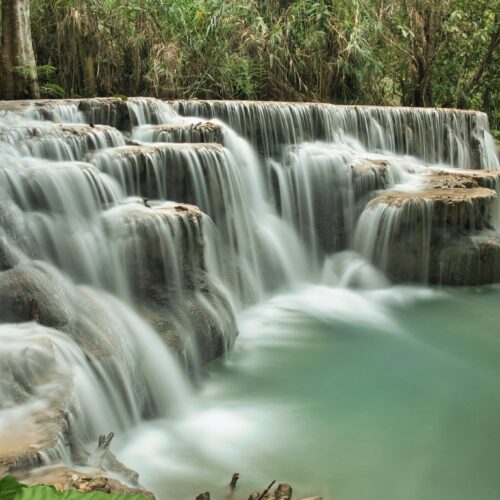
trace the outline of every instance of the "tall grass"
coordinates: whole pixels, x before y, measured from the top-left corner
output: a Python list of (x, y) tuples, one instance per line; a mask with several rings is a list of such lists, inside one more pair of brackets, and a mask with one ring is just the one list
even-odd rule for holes
[(67, 96), (138, 94), (170, 98), (205, 98), (315, 100), (338, 102), (421, 105), (476, 106), (493, 113), (500, 107), (498, 50), (500, 0), (317, 0), (237, 0), (31, 0), (33, 36), (38, 65), (57, 69), (48, 79), (46, 88), (62, 89)]

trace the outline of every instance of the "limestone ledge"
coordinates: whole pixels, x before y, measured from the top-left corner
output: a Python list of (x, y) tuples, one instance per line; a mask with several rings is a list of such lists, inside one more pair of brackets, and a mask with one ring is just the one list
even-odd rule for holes
[(180, 143), (211, 143), (224, 144), (224, 136), (222, 126), (212, 122), (206, 121), (200, 121), (195, 123), (182, 122), (170, 124), (148, 125), (142, 127), (141, 132), (148, 141), (157, 142)]
[(422, 172), (422, 179), (424, 183), (438, 189), (454, 189), (461, 188), (470, 189), (479, 187), (493, 189), (498, 187), (500, 179), (500, 171), (488, 170), (465, 170), (461, 169), (445, 170), (436, 170), (432, 170)]
[(396, 282), (419, 281), (445, 285), (479, 285), (500, 281), (500, 234), (495, 231), (494, 224), (497, 207), (497, 193), (495, 189), (499, 177), (498, 173), (485, 171), (477, 172), (454, 172), (443, 171), (422, 174), (423, 184), (421, 190), (409, 191), (384, 191), (367, 205), (367, 210), (378, 214), (379, 231), (375, 244), (373, 257), (376, 264), (380, 264), (391, 279)]
[[(222, 145), (214, 143), (137, 143), (133, 145), (123, 146), (87, 154), (87, 160), (96, 166), (100, 171), (105, 172), (118, 180), (128, 195), (144, 196), (154, 199), (159, 198), (163, 199), (178, 200), (190, 204), (195, 204), (199, 202), (195, 192), (197, 183), (201, 182), (201, 175), (209, 192), (214, 193), (210, 199), (213, 204), (220, 205), (215, 212), (224, 211), (222, 189), (227, 187), (221, 183), (225, 180), (225, 175), (217, 175), (217, 171), (227, 168), (226, 156), (227, 152)], [(215, 213), (208, 213), (213, 218)], [(207, 206), (202, 209), (207, 210)]]

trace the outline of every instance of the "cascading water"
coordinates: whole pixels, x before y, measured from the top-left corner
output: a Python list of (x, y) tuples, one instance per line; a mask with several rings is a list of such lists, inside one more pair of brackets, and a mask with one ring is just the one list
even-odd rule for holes
[[(190, 498), (186, 488), (196, 474), (205, 481), (214, 481), (182, 458), (189, 449), (197, 466), (212, 460), (218, 473), (244, 464), (255, 478), (260, 456), (276, 456), (272, 438), (292, 439), (272, 422), (293, 420), (290, 410), (263, 414), (246, 407), (238, 414), (223, 397), (219, 409), (204, 393), (194, 396), (181, 370), (199, 377), (201, 366), (231, 349), (240, 326), (244, 345), (253, 345), (265, 360), (275, 340), (258, 335), (286, 334), (281, 330), (331, 325), (335, 332), (345, 328), (356, 339), (375, 323), (373, 335), (399, 339), (401, 325), (389, 281), (454, 284), (480, 284), (500, 281), (499, 165), (485, 114), (472, 112), (299, 104), (194, 101), (166, 103), (153, 99), (107, 99), (0, 105), (0, 441), (5, 442), (8, 458), (0, 457), (10, 465), (63, 462), (81, 466), (100, 433), (116, 432), (121, 457), (141, 471), (162, 498)], [(179, 458), (179, 468), (166, 467), (173, 487), (154, 479), (157, 464), (170, 455)], [(31, 429), (29, 443), (6, 438), (17, 419)], [(233, 374), (264, 388), (267, 383), (244, 367)], [(243, 436), (248, 456), (231, 448), (228, 443)], [(270, 376), (280, 384), (279, 366), (270, 361)], [(259, 437), (257, 425), (276, 433)], [(399, 293), (409, 302), (418, 301), (410, 292)], [(281, 357), (285, 372), (302, 387)], [(269, 440), (269, 447), (254, 444), (261, 439)], [(39, 452), (29, 451), (35, 441)]]

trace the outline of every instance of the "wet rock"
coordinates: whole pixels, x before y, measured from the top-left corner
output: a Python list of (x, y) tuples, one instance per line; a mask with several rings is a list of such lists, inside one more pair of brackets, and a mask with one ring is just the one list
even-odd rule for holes
[(345, 249), (350, 242), (357, 219), (369, 200), (377, 190), (385, 189), (389, 184), (389, 172), (388, 161), (380, 158), (360, 157), (351, 160), (338, 153), (335, 145), (313, 144), (292, 149), (283, 164), (276, 164), (272, 175), (274, 192), (279, 211), (286, 216), (291, 212), (291, 222), (298, 230), (303, 239), (314, 249), (326, 254)]
[[(487, 116), (483, 113), (474, 111), (431, 108), (418, 108), (334, 105), (321, 103), (302, 103), (239, 101), (180, 100), (168, 102), (182, 115), (221, 119), (250, 141), (267, 157), (279, 155), (284, 146), (314, 140), (328, 140), (332, 133), (340, 128), (346, 133), (356, 138), (370, 150), (381, 149), (390, 150), (397, 153), (413, 155), (432, 163), (441, 162), (464, 168), (492, 168), (484, 154), (485, 133), (489, 131)], [(382, 144), (381, 131), (384, 137)]]
[(63, 290), (40, 266), (24, 263), (20, 264), (0, 273), (0, 322), (25, 322), (33, 320), (33, 299), (37, 304), (37, 319), (41, 324), (58, 329), (63, 329), (69, 326), (71, 314), (69, 306)]
[(206, 122), (188, 123), (182, 122), (178, 123), (146, 126), (141, 127), (140, 134), (140, 138), (149, 142), (184, 143), (211, 143), (224, 144), (224, 136), (222, 127), (216, 123), (205, 121)]
[(454, 189), (461, 188), (470, 189), (478, 187), (493, 189), (497, 189), (500, 183), (500, 171), (478, 170), (462, 170), (458, 169), (448, 170), (433, 170), (426, 172), (422, 175), (424, 182), (435, 188), (442, 189)]
[(500, 282), (500, 236), (496, 233), (477, 235), (479, 236), (467, 237), (456, 240), (445, 246), (435, 249), (431, 261), (429, 276), (429, 283), (453, 285), (479, 285)]
[(114, 128), (103, 125), (96, 125), (27, 121), (21, 120), (9, 127), (0, 129), (0, 140), (16, 147), (23, 156), (32, 156), (52, 160), (82, 160), (86, 153), (93, 150), (125, 144), (126, 140), (120, 132)]
[(129, 110), (126, 99), (116, 98), (90, 98), (88, 99), (82, 99), (78, 101), (78, 109), (85, 117), (85, 121), (89, 123), (109, 125), (122, 131), (129, 131), (131, 128), (131, 119)]
[(220, 144), (168, 144), (147, 144), (119, 147), (89, 155), (88, 160), (96, 166), (99, 170), (108, 174), (118, 180), (124, 191), (131, 195), (144, 196), (153, 199), (181, 200), (185, 203), (200, 204), (201, 200), (200, 186), (204, 186), (204, 190), (213, 204), (222, 204), (223, 196), (221, 181), (225, 176), (224, 168), (227, 162), (226, 158), (227, 152)]
[(119, 98), (107, 98), (66, 99), (58, 99), (56, 100), (48, 99), (17, 101), (0, 101), (0, 111), (7, 111), (21, 113), (26, 116), (42, 120), (59, 122), (64, 121), (70, 122), (83, 121), (94, 124), (108, 125), (124, 131), (130, 130), (131, 126), (130, 113), (127, 104), (127, 100)]
[(0, 235), (0, 272), (8, 270), (16, 266), (19, 262), (19, 258), (18, 256), (11, 246), (8, 245), (6, 239)]
[[(357, 249), (385, 271), (392, 280), (398, 282), (426, 282), (446, 284), (472, 284), (489, 283), (497, 280), (499, 256), (496, 237), (490, 237), (497, 193), (491, 189), (476, 187), (476, 182), (489, 182), (492, 177), (488, 175), (484, 176), (440, 176), (440, 184), (436, 187), (429, 187), (418, 191), (404, 192), (394, 191), (383, 193), (369, 203), (361, 218), (357, 229), (356, 242)], [(447, 188), (442, 185), (451, 184), (470, 182), (470, 188), (459, 187)]]
[(401, 192), (395, 191), (388, 191), (375, 198), (370, 204), (371, 209), (382, 206), (399, 209), (397, 216), (399, 227), (413, 226), (424, 223), (431, 223), (431, 231), (437, 232), (445, 229), (449, 232), (464, 232), (492, 227), (493, 210), (496, 197), (496, 192), (490, 189), (477, 187), (470, 188), (453, 188), (449, 189), (437, 187), (414, 191)]
[(203, 214), (194, 206), (168, 203), (159, 205), (154, 202), (149, 209), (139, 204), (123, 213), (119, 232), (112, 235), (114, 240), (123, 242), (122, 253), (128, 263), (127, 267), (132, 270), (132, 291), (137, 300), (140, 312), (155, 329), (172, 351), (200, 358), (192, 361), (204, 364), (227, 351), (232, 345), (237, 334), (236, 322), (232, 308), (227, 298), (210, 280), (205, 270), (205, 249), (203, 231)]
[(103, 208), (113, 200), (113, 191), (108, 182), (97, 169), (94, 165), (82, 162), (42, 161), (38, 166), (21, 166), (14, 172), (9, 172), (10, 176), (3, 172), (7, 180), (13, 181), (10, 185), (10, 196), (13, 202), (24, 211), (43, 211), (53, 213), (57, 212), (65, 215), (78, 213), (83, 216), (93, 215), (98, 209)]
[(200, 494), (196, 497), (196, 500), (210, 500), (210, 494), (209, 492), (205, 492)]

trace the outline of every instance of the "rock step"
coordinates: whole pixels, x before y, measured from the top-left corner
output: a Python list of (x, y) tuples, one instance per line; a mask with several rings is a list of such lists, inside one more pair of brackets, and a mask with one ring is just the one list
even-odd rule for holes
[(398, 209), (396, 216), (398, 229), (409, 227), (416, 228), (427, 223), (432, 233), (445, 231), (449, 233), (474, 231), (492, 227), (494, 205), (497, 195), (494, 190), (480, 187), (462, 188), (429, 187), (418, 191), (388, 191), (381, 194), (371, 201), (367, 208), (372, 210), (382, 206)]
[[(424, 282), (459, 285), (489, 283), (497, 280), (500, 260), (499, 245), (499, 235), (492, 230), (497, 210), (497, 194), (495, 190), (477, 186), (478, 182), (487, 183), (496, 181), (494, 176), (447, 174), (438, 176), (438, 183), (431, 176), (420, 191), (390, 191), (382, 193), (370, 202), (361, 216), (356, 230), (355, 247), (385, 272), (394, 282)], [(444, 185), (467, 185), (472, 187), (443, 187)]]
[(20, 113), (35, 119), (57, 122), (86, 122), (96, 124), (109, 125), (123, 131), (127, 131), (131, 129), (131, 118), (129, 108), (126, 99), (116, 98), (83, 98), (81, 99), (64, 99), (50, 100), (46, 99), (34, 100), (10, 101), (0, 101), (0, 111)]
[(282, 145), (317, 140), (328, 140), (340, 130), (356, 138), (370, 150), (381, 149), (418, 157), (432, 163), (445, 163), (464, 168), (499, 168), (498, 160), (485, 151), (485, 138), (489, 131), (487, 115), (478, 111), (435, 108), (422, 108), (337, 105), (322, 103), (261, 102), (257, 101), (172, 100), (167, 102), (182, 116), (197, 116), (207, 119), (218, 118), (249, 140), (266, 156), (281, 155)]
[(303, 239), (315, 248), (324, 253), (329, 253), (345, 249), (351, 240), (355, 225), (360, 214), (375, 191), (387, 188), (389, 184), (389, 168), (388, 161), (380, 158), (360, 157), (342, 164), (335, 156), (330, 162), (327, 156), (323, 156), (319, 161), (307, 155), (291, 155), (291, 161), (285, 164), (277, 163), (272, 166), (272, 183), (278, 211), (291, 218), (291, 222), (298, 230)]
[(219, 144), (189, 144), (163, 143), (143, 144), (119, 147), (93, 153), (86, 158), (101, 171), (106, 173), (118, 180), (123, 190), (130, 195), (143, 196), (154, 199), (175, 200), (198, 205), (205, 211), (212, 207), (209, 215), (213, 217), (214, 213), (224, 209), (224, 194), (222, 190), (226, 187), (227, 171), (230, 159), (228, 158), (229, 152)]
[(82, 160), (85, 154), (93, 150), (118, 146), (126, 143), (125, 137), (117, 130), (111, 126), (101, 125), (73, 124), (63, 124), (33, 121), (20, 124), (12, 127), (0, 129), (0, 140), (16, 147), (23, 156), (34, 156), (40, 158), (54, 160), (65, 160), (69, 161)]
[(382, 149), (421, 157), (431, 163), (442, 162), (465, 168), (499, 168), (498, 159), (488, 151), (486, 145), (489, 129), (487, 117), (484, 113), (474, 111), (450, 109), (336, 105), (319, 103), (291, 103), (281, 102), (180, 100), (163, 102), (156, 99), (120, 98), (78, 99), (19, 101), (0, 101), (0, 111), (12, 111), (26, 114), (35, 118), (56, 121), (81, 121), (110, 125), (122, 131), (129, 131), (135, 126), (147, 123), (158, 124), (175, 118), (174, 108), (182, 116), (197, 116), (207, 119), (217, 118), (226, 122), (241, 135), (247, 138), (266, 156), (272, 156), (280, 153), (284, 144), (295, 144), (305, 141), (330, 139), (334, 133), (341, 130), (357, 138), (371, 150)]
[(20, 158), (12, 160), (10, 168), (0, 171), (0, 180), (9, 196), (15, 203), (25, 211), (44, 211), (81, 216), (90, 216), (95, 215), (104, 208), (116, 202), (117, 193), (114, 184), (93, 165), (89, 163), (72, 161), (73, 162), (40, 160), (36, 162)]
[(201, 121), (194, 123), (180, 123), (156, 125), (144, 125), (135, 131), (134, 136), (138, 138), (142, 141), (153, 142), (180, 143), (213, 143), (224, 144), (224, 136), (222, 126), (208, 121)]
[[(115, 243), (121, 246), (121, 251), (131, 272), (132, 291), (136, 298), (141, 315), (151, 324), (173, 351), (199, 353), (199, 362), (203, 364), (221, 355), (231, 347), (237, 335), (236, 321), (229, 301), (211, 281), (205, 270), (205, 244), (203, 234), (203, 222), (206, 217), (196, 206), (171, 202), (153, 202), (145, 201), (119, 208), (117, 213), (118, 223), (114, 215), (110, 235)], [(192, 332), (192, 339), (185, 332)]]
[(500, 171), (490, 170), (465, 170), (461, 169), (445, 170), (434, 170), (422, 172), (422, 180), (427, 184), (433, 187), (442, 188), (464, 188), (469, 189), (479, 187), (494, 189), (498, 189), (500, 182)]

